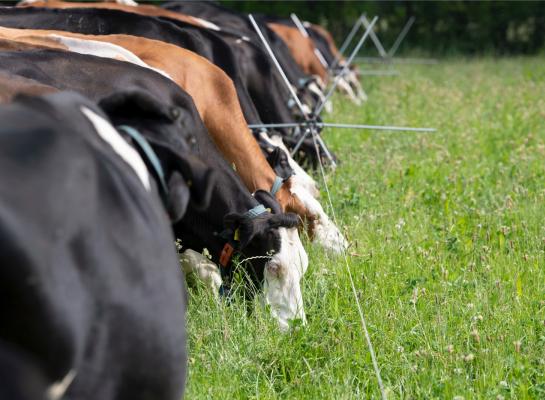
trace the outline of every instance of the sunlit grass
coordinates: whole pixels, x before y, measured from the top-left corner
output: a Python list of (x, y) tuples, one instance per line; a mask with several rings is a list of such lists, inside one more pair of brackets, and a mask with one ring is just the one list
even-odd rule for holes
[[(351, 243), (349, 262), (390, 398), (517, 398), (545, 398), (545, 128), (545, 63), (539, 58), (452, 61), (430, 66), (398, 66), (399, 77), (367, 77), (364, 82), (370, 100), (360, 109), (339, 96), (335, 98), (335, 110), (325, 120), (352, 123), (387, 124), (437, 127), (438, 133), (395, 133), (329, 129), (323, 136), (342, 162), (336, 172), (327, 176), (336, 213)], [(228, 306), (218, 305), (204, 288), (191, 290), (188, 321), (190, 332), (190, 364), (187, 398), (268, 398), (318, 399), (379, 398), (378, 389), (344, 262), (307, 243), (311, 264), (303, 284), (308, 326), (283, 335), (257, 301), (249, 308), (241, 299)], [(326, 195), (322, 191), (322, 203), (326, 208)]]

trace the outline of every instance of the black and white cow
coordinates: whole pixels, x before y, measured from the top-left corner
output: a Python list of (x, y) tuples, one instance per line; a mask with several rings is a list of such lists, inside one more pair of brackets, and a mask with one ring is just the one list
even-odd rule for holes
[[(13, 393), (21, 398), (138, 399), (181, 399), (186, 376), (185, 289), (170, 224), (182, 217), (189, 202), (190, 193), (210, 184), (212, 175), (195, 171), (206, 167), (191, 156), (187, 159), (179, 150), (189, 151), (189, 135), (172, 135), (170, 129), (176, 129), (184, 110), (175, 111), (142, 93), (121, 93), (105, 101), (117, 106), (109, 111), (120, 115), (128, 125), (138, 130), (159, 159), (162, 167), (162, 178), (148, 167), (134, 144), (122, 136), (112, 125), (107, 115), (92, 102), (77, 94), (63, 92), (40, 97), (19, 96), (13, 103), (0, 107), (0, 261), (2, 265), (0, 282), (0, 370), (16, 368), (16, 376), (8, 381), (3, 373), (0, 393)], [(185, 180), (207, 177), (190, 188)], [(124, 108), (134, 111), (132, 118), (125, 118)], [(169, 220), (163, 203), (171, 204)], [(24, 379), (29, 387), (22, 386), (18, 378)]]

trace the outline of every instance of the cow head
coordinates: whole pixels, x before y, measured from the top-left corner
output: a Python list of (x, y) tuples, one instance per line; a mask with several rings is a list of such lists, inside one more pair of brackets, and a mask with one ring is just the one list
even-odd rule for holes
[(184, 214), (189, 201), (198, 209), (203, 209), (209, 205), (215, 173), (204, 163), (191, 153), (197, 143), (192, 135), (191, 114), (182, 108), (170, 106), (160, 102), (145, 92), (137, 91), (120, 92), (101, 100), (99, 104), (115, 125), (128, 125), (135, 128), (144, 136), (158, 156), (165, 173), (165, 179), (167, 186), (167, 208), (172, 221), (177, 222)]
[[(277, 319), (282, 330), (286, 330), (289, 326), (288, 320), (300, 319), (305, 323), (305, 316), (300, 281), (308, 266), (308, 257), (302, 245), (296, 228), (300, 222), (295, 214), (287, 213), (282, 213), (276, 200), (267, 192), (259, 190), (253, 196), (263, 205), (271, 209), (271, 213), (265, 213), (252, 219), (242, 214), (230, 214), (225, 217), (225, 226), (234, 233), (238, 229), (238, 240), (237, 249), (247, 261), (249, 268), (248, 275), (256, 285), (263, 284), (265, 300), (270, 306), (272, 315)], [(263, 254), (269, 254), (270, 257), (263, 258)]]
[(275, 171), (276, 175), (285, 179), (286, 179), (293, 175), (294, 171), (290, 164), (289, 160), (289, 156), (282, 148), (276, 147), (271, 147), (272, 149), (267, 155), (267, 160), (272, 169)]

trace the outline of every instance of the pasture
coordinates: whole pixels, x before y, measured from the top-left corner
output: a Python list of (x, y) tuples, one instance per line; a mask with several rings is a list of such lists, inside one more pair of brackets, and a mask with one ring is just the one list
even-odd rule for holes
[[(364, 311), (389, 398), (510, 399), (545, 398), (545, 168), (545, 66), (539, 58), (450, 60), (434, 66), (397, 66), (401, 74), (395, 77), (365, 77), (364, 84), (370, 100), (359, 108), (337, 94), (329, 121), (437, 127), (438, 133), (380, 133), (368, 131), (328, 130), (323, 136), (342, 162), (337, 171), (327, 176), (336, 215), (351, 243), (349, 264)], [(240, 295), (229, 305), (217, 304), (204, 286), (191, 289), (188, 319), (190, 353), (187, 398), (334, 399), (379, 398), (379, 391), (354, 300), (344, 260), (306, 242), (311, 263), (302, 283), (308, 324), (283, 335), (257, 300), (249, 308)], [(322, 183), (322, 204), (328, 204)]]

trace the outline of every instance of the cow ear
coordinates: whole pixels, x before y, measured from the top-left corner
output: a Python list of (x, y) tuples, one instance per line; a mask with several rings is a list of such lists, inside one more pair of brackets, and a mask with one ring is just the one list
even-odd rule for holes
[(273, 215), (267, 220), (268, 224), (268, 229), (283, 227), (290, 228), (299, 226), (300, 220), (297, 214), (291, 213), (283, 213), (278, 202), (276, 200), (270, 193), (262, 190), (259, 190), (254, 193), (254, 198), (266, 207), (270, 209)]
[(274, 214), (268, 221), (268, 228), (273, 229), (282, 227), (287, 228), (293, 228), (298, 227), (300, 222), (299, 218), (297, 214), (291, 213), (283, 213), (279, 214)]
[[(175, 170), (177, 170), (182, 174), (185, 181), (184, 184), (188, 187), (191, 194), (191, 203), (197, 211), (201, 211), (209, 207), (214, 189), (217, 184), (217, 174), (215, 170), (211, 168), (195, 156), (188, 154), (181, 156), (175, 155)], [(180, 184), (180, 182), (169, 179), (169, 186), (171, 182), (175, 186)], [(169, 191), (175, 194), (177, 192), (169, 187)]]
[(238, 249), (241, 250), (247, 247), (257, 233), (258, 219), (250, 219), (249, 217), (236, 213), (230, 213), (224, 217), (224, 225), (228, 231), (232, 234)]
[(191, 194), (190, 190), (184, 180), (184, 177), (179, 173), (175, 171), (170, 176), (167, 183), (168, 188), (167, 207), (167, 211), (172, 222), (175, 223), (181, 219), (185, 213), (190, 200)]
[(257, 201), (265, 206), (265, 208), (269, 208), (273, 214), (280, 214), (281, 212), (281, 208), (279, 204), (276, 200), (269, 192), (262, 190), (258, 190), (254, 193), (254, 197)]
[(162, 145), (153, 145), (154, 149), (160, 160), (165, 172), (165, 177), (168, 193), (168, 198), (167, 198), (169, 214), (173, 222), (177, 222), (184, 214), (189, 201), (196, 211), (201, 211), (209, 207), (214, 189), (216, 185), (217, 174), (215, 170), (211, 168), (194, 155), (190, 154), (180, 154), (176, 153), (169, 148)]

